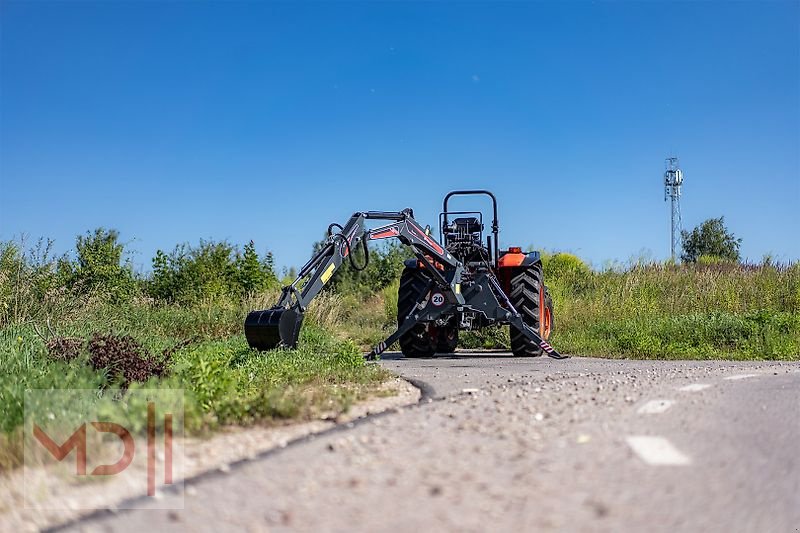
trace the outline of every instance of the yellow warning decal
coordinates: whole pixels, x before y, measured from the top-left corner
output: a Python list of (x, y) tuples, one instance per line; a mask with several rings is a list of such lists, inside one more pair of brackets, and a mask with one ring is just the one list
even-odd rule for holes
[(335, 269), (335, 264), (333, 263), (332, 262), (321, 276), (321, 279), (323, 284), (327, 283), (333, 274)]
[(461, 284), (459, 283), (460, 284), (455, 284), (455, 291), (453, 291), (457, 294), (460, 294), (461, 292)]

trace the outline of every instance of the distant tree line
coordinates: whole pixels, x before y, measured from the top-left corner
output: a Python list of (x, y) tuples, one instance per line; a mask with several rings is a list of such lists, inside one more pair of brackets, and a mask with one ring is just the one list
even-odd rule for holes
[[(123, 303), (138, 297), (150, 298), (156, 303), (191, 305), (199, 302), (239, 298), (279, 287), (281, 283), (276, 273), (273, 256), (269, 251), (260, 256), (252, 240), (240, 248), (228, 242), (202, 241), (197, 245), (181, 244), (168, 252), (158, 250), (152, 260), (152, 270), (148, 273), (136, 273), (116, 230), (98, 228), (77, 237), (73, 253), (53, 258), (52, 241), (40, 240), (28, 250), (23, 243), (0, 242), (0, 324), (31, 315), (26, 309), (43, 309), (54, 294), (93, 295), (111, 303)], [(327, 286), (325, 290), (355, 295), (364, 298), (389, 287), (399, 279), (404, 260), (413, 256), (408, 248), (391, 241), (379, 246), (371, 246), (368, 263), (360, 245), (353, 249), (352, 258), (356, 269), (348, 258)], [(725, 226), (723, 217), (707, 220), (692, 230), (683, 232), (683, 263), (739, 262), (741, 239), (735, 237)], [(558, 261), (548, 267), (549, 275), (562, 270), (571, 272), (570, 278), (576, 286), (583, 286), (588, 274), (570, 264), (556, 268)], [(318, 251), (325, 241), (318, 241), (313, 248)], [(286, 278), (294, 278), (294, 269), (290, 269)]]
[[(77, 295), (119, 305), (139, 298), (149, 299), (154, 303), (189, 305), (201, 302), (232, 300), (278, 288), (295, 277), (295, 268), (288, 269), (284, 280), (279, 280), (271, 252), (259, 254), (253, 240), (240, 247), (224, 241), (200, 241), (198, 245), (179, 244), (170, 251), (158, 250), (153, 258), (151, 271), (144, 273), (135, 270), (118, 232), (114, 229), (99, 228), (77, 236), (74, 251), (54, 257), (52, 240), (39, 239), (32, 247), (24, 242), (0, 241), (0, 324), (22, 320), (45, 312), (49, 302), (69, 300)], [(365, 296), (376, 293), (398, 279), (405, 259), (411, 256), (409, 250), (398, 243), (388, 243), (382, 246), (371, 246), (368, 264), (360, 246), (352, 252), (356, 266), (367, 265), (363, 270), (354, 269), (349, 260), (345, 262), (325, 290)], [(321, 242), (313, 247), (319, 249)]]
[(58, 294), (91, 295), (114, 304), (127, 302), (137, 297), (150, 298), (157, 302), (187, 304), (216, 299), (236, 298), (278, 287), (280, 283), (275, 272), (273, 256), (268, 252), (259, 256), (252, 240), (241, 248), (226, 242), (202, 241), (197, 245), (181, 244), (168, 253), (158, 249), (152, 261), (152, 271), (146, 274), (135, 271), (116, 230), (99, 228), (77, 237), (74, 253), (55, 257), (52, 252), (53, 242), (41, 239), (28, 249), (24, 242), (0, 241), (0, 317), (13, 318), (27, 314), (23, 309), (36, 308), (35, 302), (42, 303)]

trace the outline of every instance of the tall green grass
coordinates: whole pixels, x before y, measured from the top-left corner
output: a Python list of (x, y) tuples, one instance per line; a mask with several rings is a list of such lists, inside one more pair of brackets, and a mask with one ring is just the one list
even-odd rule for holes
[[(628, 266), (594, 270), (573, 254), (543, 254), (544, 275), (554, 300), (555, 320), (554, 345), (563, 352), (581, 355), (662, 359), (693, 358), (758, 359), (796, 360), (800, 358), (800, 263), (777, 265), (769, 260), (756, 265), (711, 261), (682, 265), (638, 262)], [(368, 299), (348, 292), (338, 295), (344, 319), (341, 329), (345, 336), (367, 347), (385, 338), (395, 328), (398, 283), (394, 282)], [(464, 348), (509, 348), (508, 328), (495, 328), (460, 333), (460, 346)]]
[(638, 264), (626, 269), (611, 269), (601, 272), (592, 271), (576, 257), (568, 254), (555, 254), (544, 257), (545, 280), (554, 298), (556, 329), (553, 341), (561, 350), (576, 354), (657, 358), (708, 358), (797, 359), (800, 355), (800, 264), (777, 266), (767, 261), (757, 266), (726, 263), (688, 265)]

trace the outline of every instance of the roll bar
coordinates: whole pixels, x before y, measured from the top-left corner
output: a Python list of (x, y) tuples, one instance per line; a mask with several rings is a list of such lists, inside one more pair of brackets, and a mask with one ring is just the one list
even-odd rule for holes
[(491, 192), (487, 190), (456, 190), (448, 193), (444, 198), (443, 203), (444, 224), (445, 228), (448, 224), (447, 212), (448, 214), (448, 203), (451, 197), (455, 196), (478, 195), (485, 195), (491, 197), (493, 208), (492, 231), (494, 238), (493, 248), (489, 246), (490, 251), (492, 251), (494, 266), (497, 269), (499, 258), (499, 228), (497, 202), (495, 195)]

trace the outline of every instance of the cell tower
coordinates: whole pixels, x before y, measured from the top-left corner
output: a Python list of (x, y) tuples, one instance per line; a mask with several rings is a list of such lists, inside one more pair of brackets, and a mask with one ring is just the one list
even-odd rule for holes
[(671, 256), (674, 262), (676, 258), (676, 249), (681, 248), (681, 230), (682, 226), (680, 205), (681, 189), (683, 181), (683, 174), (679, 167), (678, 161), (678, 157), (668, 157), (665, 162), (666, 170), (664, 174), (664, 181), (665, 193), (664, 200), (671, 199)]

